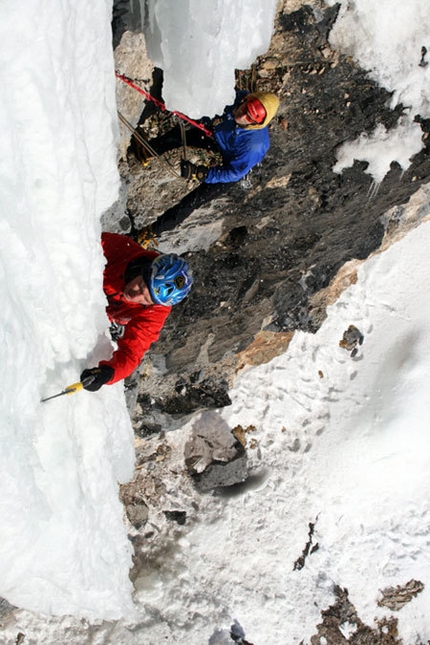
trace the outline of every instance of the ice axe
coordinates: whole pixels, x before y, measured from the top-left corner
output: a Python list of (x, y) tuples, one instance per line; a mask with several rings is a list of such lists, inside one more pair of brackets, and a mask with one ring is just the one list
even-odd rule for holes
[(41, 399), (41, 402), (45, 402), (64, 395), (69, 395), (79, 391), (89, 385), (95, 380), (95, 376), (91, 375), (76, 383), (67, 386), (64, 390), (57, 394), (46, 398)]

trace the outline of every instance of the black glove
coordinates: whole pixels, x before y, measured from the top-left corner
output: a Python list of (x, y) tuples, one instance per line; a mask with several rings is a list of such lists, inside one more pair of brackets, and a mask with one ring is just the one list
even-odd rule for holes
[(180, 163), (181, 167), (181, 177), (188, 180), (194, 178), (202, 182), (204, 181), (209, 171), (207, 167), (203, 165), (198, 166), (186, 160), (182, 159)]
[(113, 377), (114, 373), (113, 368), (107, 365), (102, 365), (96, 368), (86, 369), (82, 372), (80, 376), (80, 380), (83, 384), (84, 389), (92, 392), (97, 391)]

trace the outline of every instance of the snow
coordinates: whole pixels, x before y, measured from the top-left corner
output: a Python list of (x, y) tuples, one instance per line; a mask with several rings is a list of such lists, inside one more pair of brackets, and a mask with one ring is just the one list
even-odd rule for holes
[[(96, 342), (107, 325), (101, 278), (103, 262), (100, 246), (100, 214), (116, 197), (119, 181), (116, 165), (116, 125), (109, 3), (21, 2), (17, 0), (2, 13), (0, 66), (2, 97), (0, 109), (1, 135), (0, 189), (2, 208), (0, 245), (1, 249), (1, 451), (2, 491), (1, 496), (0, 595), (17, 605), (37, 611), (117, 618), (132, 610), (128, 572), (132, 557), (124, 529), (117, 481), (129, 479), (133, 469), (132, 432), (121, 387), (116, 387), (95, 398), (85, 393), (41, 404), (40, 398), (56, 393), (77, 380), (86, 361), (110, 355), (110, 342)], [(93, 359), (89, 355), (98, 344)]]
[(423, 120), (430, 117), (429, 87), (430, 83), (430, 35), (428, 26), (430, 21), (430, 5), (427, 0), (415, 0), (411, 3), (388, 0), (356, 0), (353, 4), (346, 0), (326, 0), (328, 5), (341, 4), (340, 12), (329, 38), (332, 45), (343, 53), (352, 56), (380, 86), (392, 93), (390, 104), (391, 109), (403, 104), (404, 115), (400, 123), (388, 133), (383, 125), (379, 125), (370, 136), (360, 136), (355, 142), (348, 142), (340, 148), (334, 171), (339, 172), (353, 165), (354, 159), (370, 162), (366, 172), (372, 175), (376, 183), (380, 183), (388, 172), (392, 162), (396, 162), (405, 170), (409, 167), (411, 158), (423, 148), (421, 138), (422, 134), (419, 124), (413, 120), (419, 115)]
[(411, 124), (408, 118), (404, 117), (399, 120), (397, 125), (389, 131), (380, 123), (371, 134), (362, 133), (359, 138), (353, 141), (344, 143), (336, 153), (337, 161), (333, 168), (334, 172), (341, 173), (343, 169), (352, 166), (355, 159), (367, 161), (369, 165), (364, 172), (371, 174), (377, 186), (381, 183), (389, 170), (392, 162), (397, 162), (404, 171), (408, 170), (412, 158), (423, 146), (422, 137), (423, 133), (418, 124)]
[[(357, 279), (328, 310), (328, 317), (317, 334), (296, 333), (286, 353), (269, 363), (243, 372), (231, 391), (232, 406), (199, 415), (167, 437), (178, 472), (184, 471), (184, 448), (196, 429), (218, 436), (237, 425), (255, 425), (256, 448), (247, 450), (254, 475), (242, 488), (227, 495), (201, 497), (196, 522), (160, 538), (160, 552), (147, 561), (133, 588), (128, 576), (132, 553), (118, 495), (118, 482), (126, 482), (133, 473), (133, 437), (121, 384), (41, 402), (77, 380), (82, 369), (110, 353), (101, 277), (100, 216), (117, 197), (119, 181), (116, 165), (117, 126), (109, 2), (14, 1), (2, 12), (0, 64), (2, 99), (0, 106), (1, 284), (1, 385), (0, 596), (21, 608), (14, 623), (2, 627), (5, 643), (14, 643), (19, 629), (29, 642), (141, 644), (228, 645), (230, 628), (255, 644), (309, 643), (321, 614), (334, 601), (334, 584), (347, 589), (360, 618), (369, 625), (393, 612), (376, 604), (382, 589), (403, 585), (412, 578), (422, 581), (425, 589), (397, 613), (400, 636), (407, 645), (430, 640), (429, 483), (429, 370), (430, 311), (426, 298), (430, 276), (430, 221), (363, 263), (356, 263)], [(413, 0), (400, 24), (395, 20), (403, 5), (380, 1), (377, 21), (373, 3), (356, 2), (356, 11), (348, 10), (360, 36), (349, 51), (355, 54), (359, 43), (369, 52), (375, 50), (372, 69), (404, 101), (410, 89), (407, 78), (414, 71), (422, 81), (419, 108), (423, 117), (428, 105), (427, 68), (411, 68), (409, 53), (423, 43), (427, 3)], [(220, 49), (239, 23), (250, 24), (258, 5), (223, 1), (214, 5), (213, 51)], [(197, 113), (205, 110), (206, 88), (198, 74), (186, 89), (181, 67), (170, 100), (174, 109), (183, 109), (192, 89)], [(430, 218), (430, 185), (404, 209), (404, 220)], [(338, 345), (344, 332), (353, 323), (365, 336), (355, 356)], [(184, 30), (171, 31), (170, 17), (157, 18), (164, 46)], [(390, 17), (390, 55), (382, 56), (376, 45)], [(318, 549), (308, 555), (302, 568), (293, 568), (309, 539)], [(174, 481), (165, 483), (179, 503), (193, 492), (177, 489)], [(206, 71), (211, 84), (222, 64), (211, 57)], [(353, 634), (354, 624), (343, 623), (344, 634)], [(375, 154), (375, 164), (387, 148), (381, 144)], [(230, 84), (220, 103), (229, 101)], [(203, 17), (195, 12), (194, 30)], [(266, 5), (266, 34), (271, 14)]]

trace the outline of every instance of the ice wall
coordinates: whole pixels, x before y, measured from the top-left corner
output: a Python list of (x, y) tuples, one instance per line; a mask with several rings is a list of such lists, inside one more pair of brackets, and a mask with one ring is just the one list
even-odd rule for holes
[(245, 69), (251, 65), (257, 56), (267, 51), (270, 42), (277, 0), (174, 0), (147, 0), (144, 29), (149, 56), (156, 66), (164, 70), (163, 98), (168, 109), (180, 111), (194, 118), (222, 113), (224, 106), (232, 102), (234, 98), (234, 69)]

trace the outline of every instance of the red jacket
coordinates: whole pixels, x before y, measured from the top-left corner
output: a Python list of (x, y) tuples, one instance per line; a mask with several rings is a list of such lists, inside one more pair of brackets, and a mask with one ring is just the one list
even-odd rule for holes
[(107, 261), (104, 272), (103, 288), (108, 300), (108, 305), (106, 309), (109, 319), (125, 326), (124, 336), (117, 341), (117, 349), (109, 361), (101, 361), (100, 364), (108, 365), (114, 369), (114, 374), (108, 384), (112, 384), (129, 376), (140, 363), (145, 353), (158, 338), (165, 321), (171, 310), (170, 306), (155, 305), (147, 306), (126, 301), (123, 297), (123, 292), (125, 285), (125, 271), (130, 262), (140, 257), (155, 258), (159, 253), (146, 250), (126, 236), (112, 233), (102, 233), (102, 240), (103, 251)]

